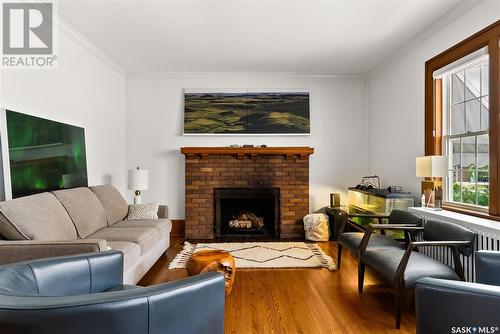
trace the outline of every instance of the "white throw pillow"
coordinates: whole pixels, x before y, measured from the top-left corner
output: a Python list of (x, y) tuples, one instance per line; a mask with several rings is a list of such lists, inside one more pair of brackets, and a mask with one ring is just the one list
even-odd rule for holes
[(159, 203), (150, 203), (146, 204), (137, 204), (129, 205), (128, 215), (127, 216), (127, 220), (149, 220), (158, 219), (158, 215)]

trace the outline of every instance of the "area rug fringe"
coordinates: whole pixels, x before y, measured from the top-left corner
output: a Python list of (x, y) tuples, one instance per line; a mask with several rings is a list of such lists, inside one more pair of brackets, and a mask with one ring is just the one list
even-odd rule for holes
[[(186, 241), (183, 248), (176, 256), (168, 266), (169, 269), (179, 269), (186, 268), (187, 262), (188, 260), (196, 249), (197, 244), (192, 244)], [(317, 244), (311, 243), (305, 243), (309, 249), (320, 262), (322, 267), (332, 271), (336, 270), (336, 265), (331, 257), (326, 254)], [(302, 268), (299, 266), (290, 266), (290, 268)]]
[(323, 267), (328, 269), (332, 271), (336, 270), (336, 265), (331, 257), (324, 253), (324, 252), (317, 244), (307, 243), (306, 244), (309, 248), (317, 257), (320, 261)]
[(192, 244), (186, 241), (182, 250), (176, 256), (169, 265), (168, 269), (174, 269), (185, 268), (187, 263), (187, 260), (190, 258), (196, 247), (196, 244)]

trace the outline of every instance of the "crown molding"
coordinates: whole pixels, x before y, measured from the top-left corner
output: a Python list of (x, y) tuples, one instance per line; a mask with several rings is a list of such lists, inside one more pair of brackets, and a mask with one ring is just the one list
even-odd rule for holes
[(160, 78), (197, 77), (240, 77), (269, 78), (365, 78), (367, 74), (330, 74), (286, 73), (274, 73), (252, 72), (131, 72), (127, 74), (127, 78)]
[(97, 59), (122, 76), (126, 78), (127, 73), (114, 59), (109, 56), (101, 49), (82, 34), (78, 31), (69, 23), (60, 16), (55, 9), (53, 17), (54, 21), (57, 25), (58, 29), (55, 31), (63, 34), (70, 39), (76, 43), (81, 47), (87, 51)]
[[(55, 31), (62, 33), (99, 60), (104, 64), (118, 73), (122, 76), (126, 78), (126, 71), (113, 59), (105, 53), (105, 52), (79, 32), (70, 24), (58, 14), (58, 1), (54, 0), (51, 2), (53, 5), (53, 22), (57, 25), (58, 29)], [(46, 3), (42, 0), (30, 0), (43, 5)], [(56, 42), (58, 39), (56, 34), (56, 36)]]

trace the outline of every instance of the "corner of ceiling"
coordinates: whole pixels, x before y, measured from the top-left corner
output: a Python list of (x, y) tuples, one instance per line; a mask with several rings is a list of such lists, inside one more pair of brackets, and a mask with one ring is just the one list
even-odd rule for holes
[(367, 76), (368, 78), (379, 69), (390, 63), (393, 58), (405, 53), (412, 49), (438, 31), (442, 29), (451, 22), (455, 20), (466, 13), (485, 0), (462, 0), (448, 11), (442, 15), (421, 31), (412, 37), (398, 49), (377, 63), (367, 71)]
[(100, 48), (78, 31), (69, 23), (56, 13), (54, 16), (54, 20), (59, 27), (59, 31), (67, 37), (76, 43), (91, 54), (97, 59), (107, 66), (111, 69), (115, 71), (125, 78), (127, 77), (127, 71), (112, 58), (108, 55)]

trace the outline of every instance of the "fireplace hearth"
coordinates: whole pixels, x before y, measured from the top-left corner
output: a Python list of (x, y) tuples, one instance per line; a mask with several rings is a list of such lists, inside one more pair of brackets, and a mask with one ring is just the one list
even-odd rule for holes
[(214, 188), (215, 235), (224, 239), (237, 238), (256, 238), (279, 239), (280, 205), (280, 192), (279, 188), (255, 188)]

